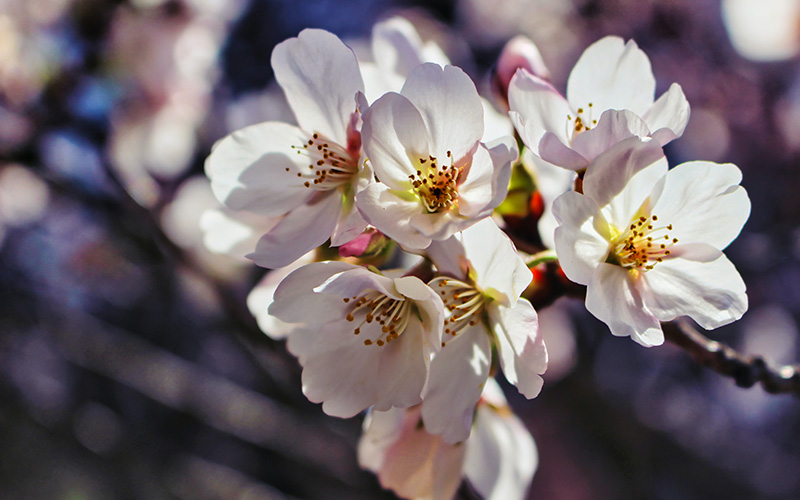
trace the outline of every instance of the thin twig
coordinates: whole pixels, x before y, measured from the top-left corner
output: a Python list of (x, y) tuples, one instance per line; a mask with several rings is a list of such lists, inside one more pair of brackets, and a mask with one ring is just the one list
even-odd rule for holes
[(703, 335), (686, 320), (679, 320), (672, 323), (665, 323), (663, 327), (666, 339), (688, 352), (698, 364), (708, 367), (721, 374), (733, 378), (736, 384), (741, 387), (751, 387), (759, 382), (767, 392), (775, 394), (790, 393), (800, 396), (800, 364), (788, 365), (777, 368), (772, 367), (759, 355), (743, 355), (730, 347), (710, 339)]

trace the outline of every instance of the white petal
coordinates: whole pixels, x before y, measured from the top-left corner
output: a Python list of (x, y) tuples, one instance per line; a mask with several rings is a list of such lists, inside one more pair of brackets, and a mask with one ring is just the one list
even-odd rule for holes
[(254, 217), (246, 217), (244, 213), (239, 213), (235, 216), (225, 210), (206, 210), (201, 216), (199, 223), (200, 227), (203, 232), (203, 243), (211, 252), (223, 254), (234, 257), (241, 258), (254, 249), (260, 236), (272, 229), (281, 219), (280, 217), (259, 217), (257, 222)]
[(234, 210), (248, 210), (269, 216), (284, 214), (304, 203), (314, 192), (304, 186), (297, 173), (308, 166), (308, 161), (290, 146), (303, 146), (310, 137), (296, 127), (277, 122), (265, 122), (244, 128), (224, 138), (216, 144), (205, 163), (205, 172), (210, 179), (213, 192), (219, 201)]
[(567, 129), (567, 117), (573, 114), (566, 100), (553, 88), (551, 84), (523, 70), (519, 69), (512, 79), (509, 88), (509, 95), (510, 117), (526, 146), (531, 149), (534, 153), (539, 154), (539, 144), (546, 132), (552, 132), (562, 144), (569, 144), (570, 135)]
[(465, 256), (474, 270), (476, 283), (481, 290), (505, 306), (511, 308), (530, 283), (532, 279), (532, 274), (508, 237), (490, 217), (478, 222), (462, 232), (462, 243), (465, 250)]
[(460, 279), (466, 279), (468, 268), (468, 262), (465, 255), (465, 251), (461, 239), (462, 233), (458, 233), (447, 239), (433, 241), (426, 250), (427, 256), (431, 259), (439, 273)]
[(410, 175), (416, 174), (416, 166), (411, 163), (419, 158), (427, 159), (430, 148), (428, 136), (423, 119), (420, 113), (409, 100), (400, 94), (388, 93), (376, 101), (363, 116), (362, 138), (364, 151), (369, 158), (376, 175), (381, 181), (394, 189), (403, 190), (411, 189)]
[(588, 167), (589, 161), (580, 154), (565, 144), (552, 132), (546, 132), (539, 143), (538, 148), (539, 154), (543, 160), (566, 169), (577, 171)]
[(586, 159), (590, 161), (620, 142), (631, 137), (647, 137), (651, 134), (644, 120), (627, 110), (618, 111), (614, 110), (607, 110), (602, 114), (596, 127), (581, 133), (574, 139), (572, 147)]
[(590, 102), (594, 111), (599, 113), (608, 109), (628, 109), (642, 117), (653, 104), (655, 89), (655, 81), (649, 60), (632, 39), (626, 45), (620, 37), (607, 36), (589, 46), (578, 60), (569, 77), (567, 87), (567, 99), (573, 109), (583, 108), (586, 112)]
[[(397, 16), (375, 24), (372, 30), (372, 53), (377, 64), (382, 71), (405, 77), (409, 75), (414, 68), (425, 61), (422, 58), (422, 42), (414, 26), (404, 18)], [(399, 91), (400, 87), (391, 90)]]
[(499, 112), (487, 99), (481, 98), (484, 111), (484, 133), (480, 141), (485, 143), (508, 136), (513, 136), (514, 132), (514, 127), (507, 114)]
[(358, 266), (345, 273), (330, 276), (329, 278), (314, 288), (314, 292), (326, 294), (335, 294), (342, 298), (353, 297), (359, 295), (365, 290), (374, 290), (395, 300), (403, 300), (404, 296), (396, 291), (394, 281), (390, 278), (377, 273), (365, 267)]
[(699, 161), (681, 164), (670, 170), (666, 177), (663, 192), (653, 208), (653, 212), (666, 224), (673, 224), (673, 230), (669, 231), (670, 236), (677, 238), (682, 243), (707, 243), (719, 249), (724, 249), (740, 232), (750, 213), (751, 205), (745, 189), (738, 185), (741, 180), (741, 171), (734, 164), (720, 164)]
[(659, 320), (647, 308), (642, 298), (640, 287), (636, 283), (637, 278), (633, 276), (633, 272), (619, 266), (603, 263), (596, 270), (587, 288), (586, 307), (589, 312), (602, 321), (607, 324), (613, 335), (618, 336), (629, 336), (638, 343), (647, 347), (663, 344), (664, 338)]
[(300, 206), (288, 214), (272, 229), (258, 241), (255, 251), (247, 256), (258, 265), (267, 268), (278, 268), (288, 265), (304, 254), (324, 243), (331, 236), (341, 212), (342, 198), (338, 191), (318, 192), (318, 197), (310, 203)]
[(405, 330), (398, 339), (382, 347), (376, 348), (384, 351), (381, 355), (378, 373), (374, 374), (373, 382), (377, 385), (378, 396), (374, 403), (374, 409), (383, 411), (393, 407), (408, 407), (422, 402), (421, 395), (428, 380), (428, 375), (430, 348), (425, 345), (425, 332), (422, 323), (416, 318), (412, 317)]
[(402, 409), (394, 408), (384, 412), (369, 411), (364, 419), (362, 435), (358, 444), (358, 463), (363, 468), (378, 473), (384, 465), (387, 454), (394, 443), (401, 439), (401, 435), (406, 419), (413, 416), (419, 420), (419, 409)]
[(489, 336), (482, 323), (462, 331), (454, 338), (446, 334), (446, 344), (434, 358), (431, 364), (429, 382), (423, 397), (422, 414), (426, 429), (433, 434), (441, 434), (444, 441), (450, 443), (456, 443), (466, 440), (469, 436), (476, 404), (481, 395), (485, 383), (488, 377), (491, 360), (491, 346)]
[(600, 208), (611, 204), (612, 216), (610, 221), (621, 227), (627, 225), (645, 200), (649, 197), (660, 180), (666, 173), (668, 166), (662, 150), (658, 143), (652, 140), (643, 141), (635, 136), (619, 143), (598, 157), (589, 167), (584, 178), (583, 190), (585, 195), (591, 198)]
[(553, 212), (560, 225), (556, 228), (554, 237), (556, 250), (560, 265), (568, 278), (577, 283), (584, 285), (588, 284), (595, 269), (598, 265), (606, 260), (609, 250), (609, 243), (608, 234), (598, 232), (598, 228), (602, 230), (607, 224), (597, 206), (589, 197), (570, 191), (557, 198), (553, 205)]
[(289, 39), (277, 45), (273, 51), (271, 61), (276, 79), (281, 86), (301, 128), (310, 133), (319, 132), (340, 145), (347, 145), (347, 127), (351, 115), (355, 110), (355, 93), (364, 90), (356, 58), (351, 49), (346, 46), (334, 35), (323, 30), (305, 29), (295, 38)]
[(484, 500), (523, 500), (539, 462), (538, 452), (532, 437), (518, 417), (509, 412), (498, 411), (486, 404), (478, 407), (474, 431), (467, 443), (467, 452), (464, 467), (464, 475)]
[(690, 106), (679, 84), (673, 83), (667, 92), (660, 97), (643, 117), (651, 131), (653, 136), (662, 146), (683, 134), (690, 117)]
[(494, 197), (487, 208), (492, 210), (503, 202), (507, 195), (509, 182), (511, 177), (512, 165), (519, 159), (519, 151), (515, 140), (509, 136), (496, 139), (485, 144), (480, 144), (478, 150), (484, 147), (488, 150), (494, 167), (494, 171), (492, 179), (492, 188)]
[(745, 284), (735, 267), (720, 251), (717, 259), (710, 262), (699, 262), (681, 258), (669, 259), (657, 264), (653, 269), (644, 274), (643, 278), (649, 293), (643, 293), (644, 301), (648, 309), (662, 321), (670, 321), (679, 316), (686, 315), (692, 318), (705, 329), (713, 329), (740, 319), (748, 307)]
[[(477, 217), (493, 200), (495, 193), (493, 182), (495, 174), (495, 168), (488, 150), (481, 144), (473, 155), (472, 160), (459, 177), (458, 195), (458, 211), (460, 215), (470, 218)], [(510, 163), (506, 168), (510, 170)], [(507, 181), (505, 188), (507, 193)]]
[(399, 196), (385, 185), (376, 183), (369, 186), (356, 196), (356, 202), (358, 207), (365, 219), (379, 230), (403, 246), (414, 249), (422, 249), (427, 247), (432, 240), (422, 234), (410, 224), (411, 218), (418, 214), (422, 214), (424, 210), (418, 200), (407, 200)]
[(504, 375), (509, 382), (517, 387), (520, 393), (529, 399), (537, 396), (541, 390), (543, 383), (542, 374), (546, 371), (548, 358), (543, 338), (538, 329), (538, 319), (535, 311), (530, 303), (525, 299), (519, 299), (513, 309), (493, 304), (487, 309), (497, 342), (498, 351)]
[[(429, 213), (425, 212), (416, 214), (411, 217), (410, 226), (417, 230), (427, 238), (434, 240), (447, 239), (457, 232), (467, 228), (473, 224), (477, 219), (463, 217), (457, 214), (456, 215), (452, 209), (437, 213)], [(490, 213), (480, 213), (481, 216), (486, 217)]]
[[(300, 323), (319, 324), (333, 317), (343, 316), (344, 304), (340, 296), (314, 293), (313, 289), (335, 275), (361, 267), (344, 262), (328, 261), (305, 265), (292, 272), (281, 281), (274, 293), (272, 302), (268, 307), (268, 312), (282, 321), (292, 323)], [(311, 314), (311, 312), (320, 312), (324, 314)], [(280, 269), (273, 273), (282, 273)]]
[(445, 163), (448, 150), (456, 162), (462, 160), (474, 147), (483, 135), (483, 106), (474, 84), (470, 78), (459, 68), (452, 66), (441, 67), (433, 63), (427, 63), (417, 67), (409, 76), (401, 92), (405, 96), (413, 103), (423, 117), (430, 138), (431, 146), (430, 154), (439, 159), (440, 163)]

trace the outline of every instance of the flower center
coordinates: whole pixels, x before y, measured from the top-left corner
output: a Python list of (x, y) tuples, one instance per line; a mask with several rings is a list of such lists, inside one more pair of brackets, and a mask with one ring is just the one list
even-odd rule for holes
[[(485, 307), (486, 299), (483, 293), (470, 284), (451, 278), (438, 277), (430, 281), (429, 286), (439, 291), (446, 310), (447, 317), (444, 324), (445, 328), (444, 333), (454, 337), (466, 327), (478, 325)], [(447, 343), (443, 340), (442, 347)]]
[(593, 103), (589, 102), (587, 108), (588, 108), (588, 112), (582, 107), (577, 109), (577, 116), (574, 117), (568, 113), (567, 118), (566, 127), (567, 137), (570, 137), (570, 143), (581, 133), (593, 129), (597, 124), (597, 119), (593, 119)]
[(380, 348), (398, 338), (406, 328), (412, 313), (411, 303), (407, 300), (399, 300), (391, 298), (377, 291), (370, 290), (359, 296), (342, 299), (346, 303), (352, 302), (352, 307), (346, 315), (346, 320), (357, 324), (353, 332), (356, 336), (363, 333), (368, 337), (363, 342), (365, 346), (376, 345)]
[(638, 269), (644, 271), (651, 270), (658, 263), (671, 254), (670, 248), (678, 242), (678, 238), (672, 238), (668, 232), (673, 229), (672, 224), (657, 226), (658, 216), (652, 214), (649, 218), (642, 216), (632, 220), (630, 225), (626, 229), (617, 239), (612, 242), (612, 252), (609, 256), (609, 261), (623, 267)]
[[(309, 161), (308, 170), (302, 170), (296, 173), (297, 178), (305, 179), (303, 183), (306, 188), (323, 191), (334, 189), (348, 182), (358, 170), (357, 161), (353, 160), (347, 149), (329, 140), (317, 132), (302, 146), (291, 145), (292, 149), (296, 150), (298, 155), (305, 155)], [(284, 169), (289, 172), (290, 168)]]
[(436, 157), (418, 158), (419, 167), (415, 174), (408, 176), (416, 193), (429, 213), (435, 213), (447, 210), (458, 200), (457, 181), (461, 170), (453, 165), (453, 160), (451, 152), (447, 150), (447, 156), (450, 160), (450, 165), (438, 165)]

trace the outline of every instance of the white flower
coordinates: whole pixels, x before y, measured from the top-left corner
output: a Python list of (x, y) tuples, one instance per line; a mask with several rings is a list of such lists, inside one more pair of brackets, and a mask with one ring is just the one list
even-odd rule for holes
[(441, 437), (428, 433), (421, 424), (420, 408), (416, 407), (406, 410), (394, 409), (386, 412), (372, 411), (365, 421), (363, 435), (359, 444), (359, 464), (376, 473), (382, 485), (404, 498), (419, 500), (451, 500), (465, 477), (485, 500), (522, 500), (538, 465), (538, 453), (532, 437), (522, 423), (511, 411), (497, 383), (492, 378), (487, 385), (477, 406), (474, 431), (466, 443), (450, 444), (443, 441)]
[(661, 149), (656, 142), (631, 138), (619, 144), (595, 160), (587, 170), (583, 185), (583, 194), (568, 191), (554, 202), (554, 212), (560, 224), (555, 233), (556, 249), (562, 269), (571, 280), (587, 286), (586, 308), (595, 316), (606, 323), (615, 336), (629, 336), (644, 346), (660, 345), (664, 339), (660, 323), (686, 314), (707, 330), (738, 320), (747, 309), (745, 285), (734, 266), (721, 251), (737, 236), (750, 213), (750, 202), (744, 189), (740, 186), (741, 172), (735, 165), (706, 162), (687, 162), (669, 170)]
[(655, 81), (648, 58), (631, 39), (626, 45), (621, 38), (609, 36), (597, 41), (586, 49), (574, 67), (568, 79), (566, 100), (547, 82), (520, 69), (513, 78), (509, 90), (510, 116), (524, 143), (535, 153), (548, 162), (573, 170), (582, 170), (598, 155), (620, 141), (632, 136), (646, 137), (651, 136), (663, 145), (682, 135), (689, 118), (689, 106), (679, 84), (674, 84), (654, 103)]
[(389, 93), (380, 98), (364, 113), (362, 133), (364, 149), (380, 183), (373, 183), (357, 194), (357, 204), (364, 217), (379, 230), (407, 248), (425, 249), (433, 240), (443, 240), (489, 215), (505, 197), (512, 164), (519, 154), (511, 137), (486, 145), (480, 142), (483, 132), (483, 107), (474, 85), (464, 72), (453, 66), (442, 67), (429, 63), (417, 67), (410, 75), (400, 94)]
[(505, 377), (528, 398), (533, 398), (540, 392), (543, 382), (541, 376), (547, 367), (547, 352), (538, 328), (537, 315), (530, 302), (520, 296), (532, 279), (532, 275), (506, 235), (491, 219), (485, 219), (447, 241), (433, 243), (427, 251), (442, 276), (431, 281), (430, 286), (442, 296), (447, 314), (441, 351), (435, 355), (431, 365), (430, 380), (423, 396), (422, 415), (428, 432), (442, 435), (446, 442), (461, 442), (469, 436), (474, 408), (489, 375), (494, 343)]
[(355, 208), (354, 197), (358, 182), (367, 183), (371, 174), (360, 166), (360, 137), (357, 130), (356, 93), (364, 89), (355, 55), (337, 37), (325, 31), (306, 29), (295, 38), (282, 42), (273, 50), (272, 63), (276, 78), (296, 116), (299, 127), (279, 122), (266, 122), (241, 129), (218, 142), (206, 162), (206, 172), (218, 199), (230, 209), (245, 210), (269, 217), (283, 216), (258, 242), (255, 251), (248, 256), (259, 266), (274, 268), (285, 266), (330, 238), (332, 245), (338, 246), (355, 237), (366, 227), (366, 223)]
[(312, 402), (322, 402), (324, 411), (330, 415), (348, 418), (372, 405), (379, 410), (387, 410), (392, 407), (406, 407), (419, 403), (428, 375), (430, 355), (440, 347), (443, 321), (443, 305), (437, 294), (416, 277), (410, 276), (393, 279), (373, 272), (365, 268), (341, 262), (311, 263), (291, 273), (278, 287), (268, 312), (285, 323), (296, 323), (290, 332), (280, 332), (288, 337), (287, 349), (297, 357), (302, 367), (303, 392)]

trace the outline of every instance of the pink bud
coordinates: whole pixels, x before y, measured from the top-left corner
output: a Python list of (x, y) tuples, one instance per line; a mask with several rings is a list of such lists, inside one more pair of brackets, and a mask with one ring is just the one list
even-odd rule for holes
[(338, 247), (340, 257), (366, 257), (375, 255), (382, 249), (388, 240), (382, 233), (373, 228), (369, 228), (349, 242)]
[(523, 68), (535, 76), (546, 80), (550, 78), (550, 71), (546, 66), (538, 49), (532, 40), (519, 34), (507, 43), (499, 56), (492, 82), (494, 90), (502, 102), (508, 104), (508, 90), (512, 77), (519, 68)]

